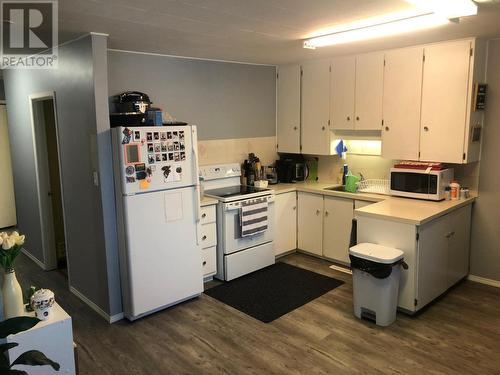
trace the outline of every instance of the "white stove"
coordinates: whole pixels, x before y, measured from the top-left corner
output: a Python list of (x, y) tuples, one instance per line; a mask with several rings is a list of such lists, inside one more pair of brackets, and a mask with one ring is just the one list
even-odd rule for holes
[[(217, 256), (217, 273), (215, 277), (222, 280), (228, 281), (275, 263), (274, 244), (274, 190), (241, 185), (240, 181), (241, 175), (241, 168), (239, 164), (219, 164), (219, 165), (200, 166), (200, 173), (206, 196), (212, 197), (218, 200), (217, 211), (217, 231), (218, 235)], [(254, 204), (259, 206), (265, 221), (266, 229), (250, 236), (244, 235), (242, 215), (243, 209)]]

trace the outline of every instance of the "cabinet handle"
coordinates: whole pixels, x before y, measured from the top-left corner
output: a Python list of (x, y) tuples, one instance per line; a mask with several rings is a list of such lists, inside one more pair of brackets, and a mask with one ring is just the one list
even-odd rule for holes
[(205, 266), (207, 262), (205, 261), (203, 261), (202, 265)]
[(325, 130), (325, 126), (322, 126), (322, 130), (324, 131)]
[(202, 240), (206, 240), (207, 238), (207, 237), (205, 234), (202, 238)]
[(296, 206), (293, 206), (293, 210), (296, 210)]
[(299, 128), (296, 126), (294, 126), (293, 129), (296, 130)]
[(346, 120), (347, 118), (347, 121), (350, 121), (350, 116), (347, 116)]
[(316, 211), (316, 215), (319, 215), (321, 211), (319, 209), (317, 210)]
[(424, 131), (427, 131), (425, 132), (429, 131), (429, 128), (427, 126), (424, 126)]
[(329, 214), (329, 212), (327, 211), (325, 211), (325, 216), (328, 216)]
[(389, 131), (389, 127), (387, 125), (385, 128), (386, 131)]
[(450, 237), (455, 235), (455, 231), (453, 231), (450, 233)]
[(358, 116), (356, 116), (356, 120), (359, 121), (360, 119), (360, 117)]
[(203, 213), (202, 216), (202, 218), (206, 218), (206, 213)]

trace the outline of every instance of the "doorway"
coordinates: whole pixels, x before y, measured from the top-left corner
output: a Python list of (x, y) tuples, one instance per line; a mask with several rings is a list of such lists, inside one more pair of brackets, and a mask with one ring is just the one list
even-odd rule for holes
[(67, 277), (66, 243), (63, 199), (60, 168), (60, 154), (59, 149), (55, 94), (52, 92), (30, 96), (35, 151), (37, 171), (38, 193), (40, 208), (40, 222), (41, 222), (44, 264), (45, 270), (60, 269)]

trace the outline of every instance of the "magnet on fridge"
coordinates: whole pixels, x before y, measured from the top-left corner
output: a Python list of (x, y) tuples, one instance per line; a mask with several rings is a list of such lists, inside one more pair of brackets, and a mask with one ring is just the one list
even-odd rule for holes
[(147, 145), (148, 153), (152, 153), (154, 152), (154, 148), (153, 143), (148, 143)]
[(140, 140), (140, 131), (134, 131), (134, 140)]
[(150, 164), (154, 164), (155, 160), (154, 156), (155, 155), (152, 154), (148, 155), (148, 163)]
[(161, 152), (161, 147), (160, 143), (155, 143), (154, 147), (154, 151), (157, 152)]
[(143, 179), (142, 181), (141, 179), (139, 185), (140, 189), (147, 189), (149, 187), (150, 183), (151, 182), (146, 179)]
[(153, 135), (154, 133), (154, 140), (159, 140), (160, 139), (159, 134), (158, 132), (154, 132)]
[(180, 155), (181, 161), (182, 161), (186, 160), (186, 156), (185, 152), (181, 152)]
[(122, 144), (129, 144), (131, 139), (132, 133), (131, 129), (125, 128), (122, 132), (124, 136), (122, 140)]
[(162, 141), (166, 140), (167, 139), (166, 132), (161, 132), (161, 136), (160, 137)]
[(168, 154), (164, 153), (162, 155), (162, 161), (167, 161), (168, 160), (167, 155)]
[(151, 132), (147, 132), (146, 135), (146, 137), (147, 141), (151, 141), (153, 140), (153, 136)]
[(156, 161), (159, 162), (161, 161), (161, 154), (156, 154), (155, 158), (156, 156)]
[(134, 183), (136, 181), (135, 178), (136, 177), (126, 177), (126, 183)]

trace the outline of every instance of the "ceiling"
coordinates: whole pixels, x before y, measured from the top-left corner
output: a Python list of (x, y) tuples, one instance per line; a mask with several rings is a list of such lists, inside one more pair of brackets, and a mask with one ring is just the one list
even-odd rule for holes
[(495, 0), (480, 4), (478, 15), (462, 19), (460, 23), (452, 23), (438, 28), (379, 39), (329, 47), (313, 50), (303, 49), (301, 40), (322, 29), (390, 13), (413, 10), (411, 5), (402, 0), (65, 0), (59, 2), (60, 42), (66, 41), (91, 31), (109, 34), (109, 48), (174, 55), (255, 63), (278, 64), (338, 55), (376, 50), (471, 36), (500, 37), (500, 0)]

